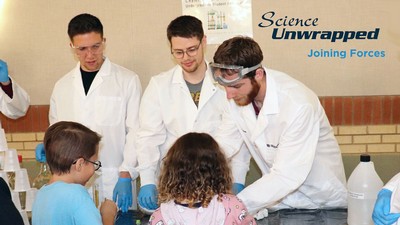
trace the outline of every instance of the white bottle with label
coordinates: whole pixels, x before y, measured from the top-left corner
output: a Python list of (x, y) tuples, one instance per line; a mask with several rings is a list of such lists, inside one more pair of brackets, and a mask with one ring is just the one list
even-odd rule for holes
[(370, 155), (364, 154), (360, 156), (360, 162), (349, 177), (347, 185), (348, 187), (348, 214), (347, 223), (350, 225), (374, 225), (372, 218), (372, 214), (375, 202), (376, 201), (378, 192), (382, 189), (383, 185), (382, 181), (376, 172), (374, 167), (374, 163), (370, 159)]

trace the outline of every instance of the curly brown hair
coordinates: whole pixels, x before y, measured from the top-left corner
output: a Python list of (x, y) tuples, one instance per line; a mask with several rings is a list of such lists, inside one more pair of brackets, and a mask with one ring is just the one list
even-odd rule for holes
[(205, 133), (189, 133), (180, 137), (171, 147), (163, 160), (158, 186), (159, 198), (158, 197), (159, 204), (173, 200), (186, 203), (191, 207), (196, 203), (200, 202), (202, 207), (207, 207), (214, 196), (218, 194), (218, 199), (221, 200), (222, 194), (231, 193), (232, 181), (230, 169), (226, 158), (216, 141), (209, 135)]

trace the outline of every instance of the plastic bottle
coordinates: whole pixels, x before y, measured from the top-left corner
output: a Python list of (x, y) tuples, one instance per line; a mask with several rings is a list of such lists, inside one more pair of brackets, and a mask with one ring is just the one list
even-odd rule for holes
[(348, 187), (348, 214), (347, 223), (350, 225), (374, 225), (372, 218), (372, 214), (377, 195), (383, 186), (383, 182), (375, 171), (374, 164), (370, 159), (370, 155), (366, 154), (360, 155), (360, 162), (349, 177), (347, 185)]
[(34, 179), (32, 183), (32, 186), (37, 189), (39, 190), (42, 186), (48, 183), (51, 177), (51, 174), (47, 163), (40, 163), (40, 169), (38, 174)]

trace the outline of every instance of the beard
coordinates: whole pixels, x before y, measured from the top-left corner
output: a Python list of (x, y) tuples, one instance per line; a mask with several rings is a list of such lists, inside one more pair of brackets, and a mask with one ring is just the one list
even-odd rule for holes
[(245, 96), (243, 98), (236, 100), (234, 100), (237, 105), (240, 106), (246, 106), (252, 102), (253, 102), (258, 93), (260, 89), (260, 84), (258, 84), (254, 77), (250, 77), (249, 79), (250, 79), (252, 87), (251, 91)]

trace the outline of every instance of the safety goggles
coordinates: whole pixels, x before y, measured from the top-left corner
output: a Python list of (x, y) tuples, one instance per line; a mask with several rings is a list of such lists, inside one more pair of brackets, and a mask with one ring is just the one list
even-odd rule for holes
[(261, 63), (252, 67), (248, 68), (244, 68), (243, 66), (229, 65), (220, 64), (211, 62), (209, 64), (214, 80), (218, 82), (219, 84), (224, 86), (231, 85), (238, 81), (242, 79), (249, 73), (261, 67)]

